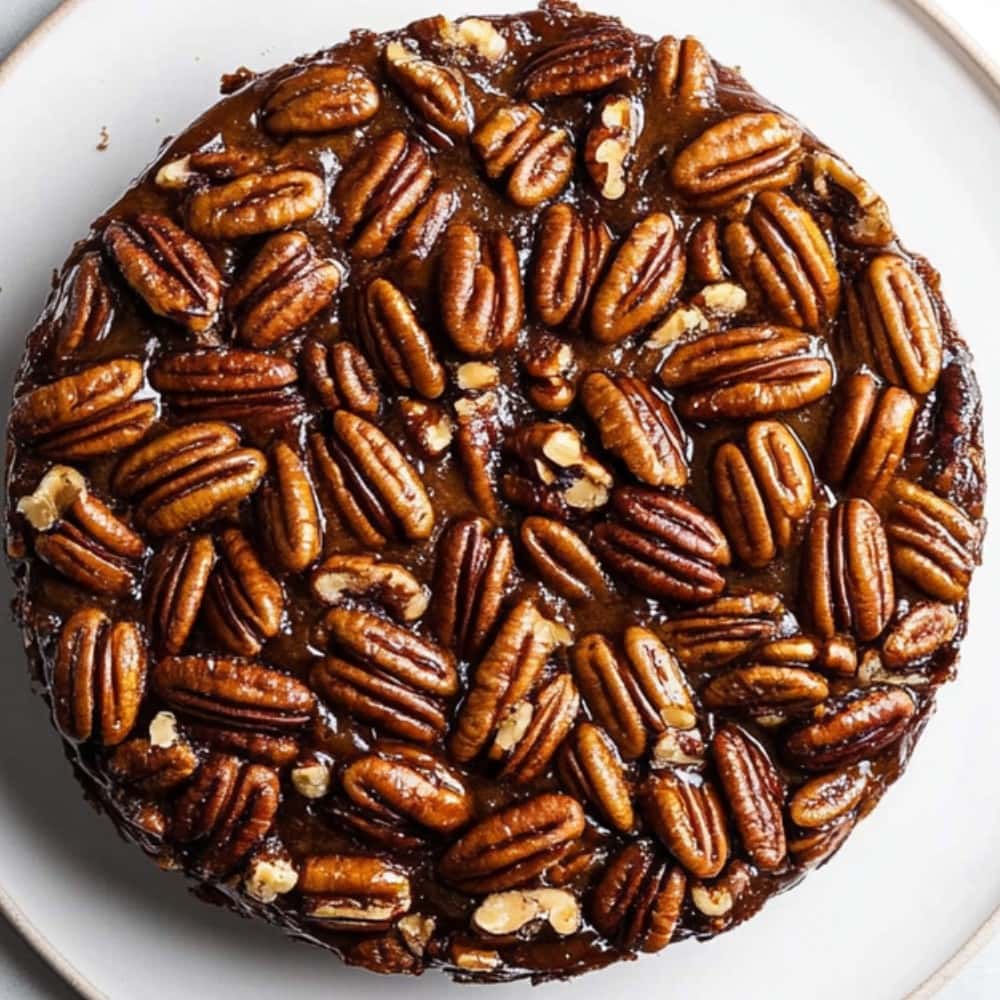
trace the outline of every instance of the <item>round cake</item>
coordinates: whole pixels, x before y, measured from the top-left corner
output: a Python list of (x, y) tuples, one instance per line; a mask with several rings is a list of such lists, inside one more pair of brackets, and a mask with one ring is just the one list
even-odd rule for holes
[(225, 98), (178, 137), (73, 250), (27, 343), (8, 426), (8, 551), (31, 669), (86, 792), (158, 864), (196, 879), (199, 893), (379, 972), (417, 973), (432, 966), (472, 981), (568, 976), (734, 927), (832, 856), (904, 768), (941, 685), (954, 676), (984, 524), (980, 398), (968, 351), (955, 329), (932, 266), (899, 243), (884, 198), (846, 162), (689, 38), (650, 38), (561, 2), (507, 17), (429, 18), (382, 36), (359, 30), (346, 42), (262, 75), (244, 69), (222, 79)]

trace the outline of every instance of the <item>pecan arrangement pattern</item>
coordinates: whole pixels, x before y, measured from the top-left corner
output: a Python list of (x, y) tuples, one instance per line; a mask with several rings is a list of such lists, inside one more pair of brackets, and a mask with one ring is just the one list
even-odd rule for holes
[(417, 973), (433, 967), (470, 981), (563, 977), (735, 927), (832, 855), (903, 770), (940, 686), (954, 676), (983, 536), (984, 467), (976, 377), (930, 264), (898, 241), (884, 200), (862, 177), (691, 37), (648, 38), (558, 0), (504, 18), (425, 19), (385, 35), (356, 31), (347, 42), (268, 73), (227, 78), (225, 99), (176, 140), (74, 250), (28, 343), (9, 420), (7, 547), (18, 589), (16, 608), (36, 678), (87, 792), (161, 867), (182, 869), (219, 898), (375, 971)]

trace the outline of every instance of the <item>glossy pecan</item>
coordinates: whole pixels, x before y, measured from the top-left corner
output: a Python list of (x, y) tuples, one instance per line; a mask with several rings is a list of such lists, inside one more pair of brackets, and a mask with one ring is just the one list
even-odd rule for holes
[(133, 738), (116, 747), (109, 760), (109, 771), (117, 778), (127, 784), (138, 788), (147, 795), (160, 796), (185, 783), (198, 767), (198, 759), (192, 747), (186, 742), (177, 741), (167, 746), (155, 745), (145, 738)]
[(685, 259), (682, 245), (671, 217), (663, 213), (651, 213), (635, 225), (617, 250), (606, 273), (594, 293), (590, 316), (590, 329), (595, 338), (602, 343), (616, 343), (652, 323), (664, 314), (681, 285), (685, 270)]
[(903, 456), (917, 407), (916, 400), (906, 390), (893, 386), (881, 388), (875, 377), (868, 372), (862, 371), (853, 374), (844, 380), (839, 404), (832, 421), (823, 466), (826, 481), (835, 488), (843, 487), (848, 496), (861, 497), (874, 504), (881, 500)]
[(250, 761), (266, 764), (276, 768), (286, 767), (300, 756), (300, 747), (297, 739), (287, 733), (267, 732), (190, 721), (186, 721), (185, 728), (191, 737), (220, 752), (233, 754)]
[(442, 458), (451, 446), (455, 436), (455, 424), (448, 412), (442, 405), (422, 400), (408, 398), (399, 400), (399, 408), (407, 437), (419, 457), (429, 461), (436, 461)]
[(421, 261), (427, 258), (436, 245), (451, 219), (460, 206), (461, 202), (458, 192), (445, 182), (435, 188), (410, 219), (400, 239), (398, 251), (399, 258)]
[(738, 419), (761, 417), (806, 406), (825, 395), (833, 383), (833, 368), (810, 337), (791, 328), (765, 325), (711, 333), (679, 345), (669, 356), (659, 373), (666, 387), (683, 393), (676, 407), (683, 417), (698, 420), (725, 418)]
[(297, 889), (304, 895), (303, 910), (309, 919), (323, 922), (324, 926), (340, 931), (366, 933), (388, 928), (411, 907), (411, 891), (409, 878), (401, 869), (384, 860), (372, 856), (331, 854), (307, 857), (300, 868)]
[(152, 673), (153, 689), (171, 706), (187, 714), (224, 724), (278, 730), (294, 729), (306, 724), (315, 712), (315, 698), (308, 688), (293, 677), (259, 663), (224, 657), (195, 655), (166, 657), (156, 664)]
[(500, 512), (496, 491), (497, 446), (501, 431), (499, 400), (496, 392), (490, 391), (476, 396), (463, 397), (455, 402), (454, 409), (457, 423), (456, 448), (463, 475), (463, 483), (479, 512), (492, 520), (497, 520)]
[(317, 474), (330, 493), (338, 514), (347, 527), (368, 547), (380, 547), (389, 539), (422, 540), (430, 536), (434, 523), (434, 512), (423, 484), (414, 467), (378, 427), (361, 417), (341, 408), (333, 416), (333, 433), (325, 438), (318, 434), (311, 436), (311, 448)]
[(825, 504), (818, 507), (813, 517), (807, 537), (804, 570), (805, 597), (814, 626), (821, 636), (831, 636), (839, 632), (850, 632), (862, 641), (870, 641), (882, 633), (895, 607), (895, 591), (886, 535), (879, 514), (865, 499), (845, 499), (832, 510)]
[(308, 67), (284, 78), (268, 97), (261, 110), (261, 120), (266, 129), (276, 135), (314, 134), (355, 127), (362, 124), (375, 115), (381, 103), (378, 88), (358, 66), (333, 64)]
[(847, 766), (815, 777), (799, 787), (792, 796), (789, 803), (789, 816), (798, 826), (807, 829), (823, 828), (840, 821), (851, 814), (862, 801), (869, 785), (869, 770), (865, 764)]
[(799, 666), (776, 665), (767, 663), (754, 663), (744, 666), (734, 667), (715, 677), (702, 689), (701, 696), (706, 707), (713, 709), (741, 710), (766, 714), (777, 711), (787, 711), (811, 707), (824, 701), (829, 693), (828, 683), (822, 675)]
[(687, 879), (682, 869), (671, 865), (648, 841), (637, 841), (626, 846), (612, 859), (593, 891), (589, 914), (596, 929), (607, 938), (617, 941), (627, 951), (657, 952), (670, 943), (679, 922), (686, 895)]
[(583, 809), (576, 800), (564, 794), (545, 793), (512, 805), (483, 819), (452, 845), (440, 860), (438, 869), (442, 878), (464, 892), (479, 894), (516, 887), (532, 882), (545, 872), (583, 832), (585, 825)]
[(273, 447), (269, 456), (273, 482), (267, 482), (257, 495), (261, 523), (266, 542), (278, 565), (289, 572), (301, 573), (318, 558), (322, 545), (322, 531), (318, 506), (307, 466), (295, 449), (286, 442), (279, 441)]
[(422, 145), (399, 130), (393, 130), (368, 143), (340, 175), (332, 195), (332, 205), (340, 219), (333, 233), (340, 239), (350, 241), (354, 254), (363, 259), (371, 259), (385, 252), (395, 235), (416, 210), (433, 185), (434, 173), (429, 156)]
[(368, 599), (377, 602), (400, 621), (414, 621), (420, 618), (427, 608), (429, 600), (428, 590), (402, 565), (382, 561), (369, 554), (334, 554), (323, 561), (312, 574), (310, 582), (312, 592), (316, 598), (326, 604), (337, 604), (346, 600)]
[(804, 835), (794, 837), (788, 841), (788, 852), (790, 857), (800, 869), (812, 869), (820, 866), (830, 859), (841, 847), (854, 828), (855, 820), (851, 817), (824, 829), (807, 831)]
[(104, 277), (100, 256), (95, 250), (84, 254), (66, 278), (53, 323), (54, 331), (52, 350), (56, 357), (65, 358), (104, 339), (110, 329), (114, 316), (114, 303), (111, 291)]
[(620, 199), (626, 192), (626, 174), (631, 162), (642, 124), (642, 107), (627, 95), (612, 94), (604, 98), (597, 107), (584, 145), (584, 161), (590, 176), (603, 198), (611, 201)]
[[(837, 214), (837, 230), (842, 239), (856, 246), (880, 248), (891, 242), (895, 236), (887, 204), (871, 186), (843, 161), (825, 152), (813, 152), (809, 165), (814, 191)], [(843, 206), (846, 198), (848, 206)]]
[(630, 75), (634, 69), (635, 53), (629, 34), (617, 26), (609, 25), (569, 36), (542, 51), (524, 67), (520, 88), (525, 97), (532, 101), (550, 97), (593, 92), (601, 90)]
[(530, 515), (522, 521), (520, 533), (521, 542), (532, 561), (534, 570), (547, 586), (572, 603), (602, 598), (608, 594), (609, 589), (600, 565), (582, 538), (568, 526), (553, 519)]
[(708, 106), (715, 100), (716, 78), (711, 58), (700, 41), (690, 36), (680, 40), (673, 36), (664, 36), (657, 44), (653, 52), (653, 81), (658, 99), (694, 109)]
[(57, 725), (68, 738), (80, 741), (96, 740), (106, 746), (118, 745), (128, 736), (136, 722), (145, 689), (147, 662), (145, 646), (138, 626), (128, 621), (112, 621), (100, 608), (83, 607), (73, 613), (66, 621), (60, 633), (56, 649), (51, 684), (53, 709)]
[(275, 235), (269, 238), (226, 294), (226, 305), (235, 321), (238, 339), (253, 348), (266, 349), (297, 331), (330, 305), (340, 285), (341, 269), (335, 261), (320, 257), (305, 234), (296, 230)]
[(559, 749), (558, 770), (564, 785), (577, 797), (592, 804), (598, 814), (616, 829), (626, 833), (635, 827), (635, 812), (632, 801), (632, 792), (624, 773), (623, 765), (613, 743), (603, 728), (590, 722), (580, 722)]
[(802, 130), (790, 120), (774, 112), (746, 112), (724, 119), (708, 129), (677, 154), (671, 168), (671, 178), (676, 189), (692, 202), (705, 209), (720, 208), (756, 192), (780, 189), (792, 184), (799, 176), (802, 158)]
[(343, 340), (328, 344), (318, 339), (310, 338), (304, 344), (300, 358), (305, 380), (320, 403), (330, 411), (344, 408), (371, 421), (378, 416), (382, 403), (382, 396), (378, 381), (367, 360), (358, 348), (349, 342)]
[(725, 587), (725, 579), (720, 570), (731, 563), (731, 553), (725, 536), (714, 520), (688, 501), (652, 490), (633, 487), (618, 487), (612, 494), (611, 504), (615, 517), (595, 527), (592, 540), (593, 551), (612, 573), (644, 593), (681, 602), (696, 603), (717, 597)]
[(147, 622), (154, 645), (167, 653), (174, 654), (180, 653), (184, 646), (199, 614), (216, 557), (214, 544), (210, 535), (201, 534), (174, 539), (160, 550), (151, 562), (144, 598), (147, 615)]
[(882, 659), (889, 668), (897, 668), (922, 662), (928, 659), (955, 638), (959, 627), (959, 616), (955, 608), (946, 604), (935, 602), (917, 602), (887, 633), (882, 644)]
[(434, 130), (454, 138), (462, 137), (469, 132), (469, 109), (465, 94), (463, 77), (458, 70), (435, 63), (397, 41), (392, 41), (385, 47), (384, 54), (388, 78), (400, 89), (406, 99)]
[(226, 181), (261, 169), (266, 163), (266, 158), (256, 149), (223, 146), (216, 148), (202, 149), (168, 161), (158, 168), (154, 180), (157, 187), (167, 190), (184, 190), (206, 182), (211, 183)]
[(491, 356), (512, 347), (523, 322), (523, 293), (516, 249), (506, 233), (496, 232), (484, 236), (467, 224), (452, 224), (447, 230), (442, 240), (438, 282), (443, 324), (456, 349), (475, 357)]
[(704, 217), (692, 229), (688, 239), (687, 254), (687, 272), (689, 277), (706, 285), (724, 282), (728, 274), (728, 270), (723, 255), (719, 220), (711, 217)]

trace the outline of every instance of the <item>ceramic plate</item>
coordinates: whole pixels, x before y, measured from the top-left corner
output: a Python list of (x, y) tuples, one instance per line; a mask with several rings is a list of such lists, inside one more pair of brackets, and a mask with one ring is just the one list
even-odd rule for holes
[[(1000, 590), (1000, 531), (994, 530), (977, 583), (959, 683), (947, 689), (904, 777), (833, 862), (746, 926), (707, 945), (684, 943), (653, 957), (531, 993), (540, 1000), (658, 995), (712, 997), (897, 1000), (930, 976), (980, 927), (1000, 900), (1000, 798), (994, 768), (1000, 756), (1000, 675), (989, 595)], [(115, 199), (168, 134), (178, 131), (214, 100), (219, 75), (242, 64), (261, 69), (339, 41), (355, 26), (389, 29), (441, 8), (450, 15), (506, 10), (518, 0), (435, 0), (428, 5), (379, 0), (356, 6), (321, 0), (169, 0), (76, 0), (65, 5), (0, 71), (0, 130), (6, 150), (0, 161), (0, 369), (8, 381), (48, 289), (48, 276), (98, 213)], [(995, 400), (1000, 394), (1000, 339), (998, 335), (1000, 110), (979, 76), (971, 74), (907, 4), (883, 0), (778, 0), (745, 5), (722, 0), (657, 5), (638, 0), (603, 0), (627, 24), (652, 35), (696, 33), (719, 60), (740, 65), (760, 91), (797, 116), (855, 165), (888, 200), (898, 229), (911, 249), (928, 254), (943, 273), (945, 293), (974, 352), (987, 403), (987, 443), (1000, 447)], [(304, 998), (348, 993), (358, 998), (456, 996), (459, 989), (437, 974), (406, 982), (346, 969), (331, 956), (191, 899), (180, 876), (160, 873), (84, 803), (40, 701), (30, 693), (18, 634), (5, 622), (0, 631), (5, 660), (0, 676), (0, 878), (8, 910), (41, 948), (87, 996), (151, 1000), (180, 996)], [(476, 997), (525, 996), (522, 985), (477, 988)], [(110, 137), (106, 150), (97, 151), (102, 126)]]

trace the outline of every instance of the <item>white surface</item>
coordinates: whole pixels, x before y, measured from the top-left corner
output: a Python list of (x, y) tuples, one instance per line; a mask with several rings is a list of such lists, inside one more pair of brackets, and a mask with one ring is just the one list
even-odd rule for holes
[[(959, 684), (946, 690), (907, 775), (831, 864), (738, 931), (706, 946), (686, 943), (652, 959), (532, 992), (533, 998), (621, 997), (643, 991), (700, 998), (856, 997), (898, 1000), (948, 958), (1000, 902), (1000, 795), (993, 771), (1000, 752), (1000, 675), (995, 668), (989, 597), (1000, 583), (1000, 530), (994, 531), (974, 595), (973, 621)], [(7, 154), (0, 159), (0, 322), (6, 335), (0, 370), (8, 373), (45, 294), (48, 273), (169, 132), (178, 131), (211, 100), (219, 74), (243, 63), (260, 68), (340, 40), (357, 21), (386, 29), (438, 8), (458, 14), (517, 6), (514, 0), (429, 0), (427, 6), (377, 0), (360, 9), (323, 0), (301, 0), (287, 7), (270, 0), (83, 0), (0, 83), (0, 130)], [(717, 0), (670, 5), (598, 0), (642, 31), (698, 34), (721, 60), (740, 63), (761, 91), (793, 112), (855, 164), (887, 198), (905, 242), (930, 256), (943, 272), (946, 295), (976, 354), (988, 404), (1000, 395), (1000, 349), (994, 315), (1000, 260), (1000, 197), (994, 177), (1000, 157), (1000, 112), (930, 31), (893, 0), (764, 0), (750, 5)], [(343, 991), (370, 998), (397, 996), (401, 983), (347, 970), (328, 957), (188, 898), (181, 879), (159, 873), (82, 803), (38, 700), (29, 694), (16, 633), (3, 622), (0, 645), (8, 653), (0, 679), (0, 881), (71, 962), (115, 999), (309, 997)], [(0, 996), (56, 996), (54, 981), (10, 942), (0, 973)], [(951, 1000), (1000, 996), (1000, 942), (941, 994)], [(954, 0), (947, 4), (985, 46), (1000, 54), (995, 0)], [(53, 3), (2, 0), (0, 46)], [(431, 974), (404, 986), (407, 997), (470, 996)], [(526, 995), (523, 987), (476, 990), (481, 997)], [(998, 443), (995, 405), (987, 407), (988, 439)], [(110, 131), (110, 149), (94, 151), (102, 124)]]

